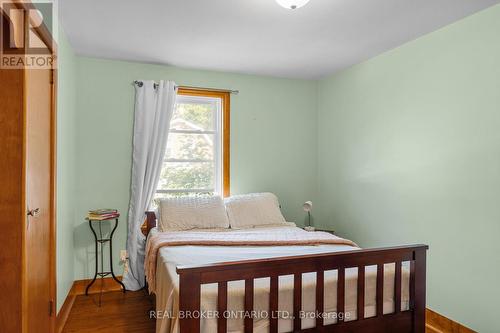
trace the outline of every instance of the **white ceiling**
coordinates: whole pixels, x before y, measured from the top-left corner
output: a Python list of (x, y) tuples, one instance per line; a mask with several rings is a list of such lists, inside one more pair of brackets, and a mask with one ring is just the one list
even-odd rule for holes
[(372, 57), (494, 4), (500, 0), (311, 0), (305, 7), (295, 10), (288, 10), (281, 7), (273, 0), (84, 0), (59, 0), (59, 10), (63, 27), (75, 52), (80, 55), (172, 65), (182, 67), (296, 78), (319, 78)]

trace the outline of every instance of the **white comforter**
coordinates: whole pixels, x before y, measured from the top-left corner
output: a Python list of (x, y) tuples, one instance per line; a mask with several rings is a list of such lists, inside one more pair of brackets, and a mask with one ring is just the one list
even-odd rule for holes
[[(156, 299), (157, 333), (179, 333), (179, 321), (175, 314), (178, 308), (179, 283), (176, 267), (182, 265), (191, 265), (242, 260), (333, 252), (357, 249), (347, 245), (317, 245), (315, 246), (174, 246), (161, 248), (158, 256), (156, 274)], [(254, 320), (254, 333), (268, 332), (269, 322), (265, 315), (268, 309), (269, 293), (269, 279), (256, 279), (254, 287), (254, 310), (264, 315)], [(209, 314), (217, 308), (217, 284), (202, 285), (201, 309), (209, 318), (201, 318), (201, 332), (208, 333), (217, 331), (217, 319)], [(357, 288), (357, 268), (346, 269), (345, 280), (345, 321), (356, 320)], [(376, 267), (367, 267), (366, 274), (365, 301), (365, 317), (375, 316), (376, 306)], [(307, 313), (315, 312), (315, 293), (316, 273), (303, 274), (302, 295), (302, 310)], [(281, 276), (279, 282), (279, 310), (293, 314), (293, 276)], [(228, 282), (228, 309), (236, 314), (244, 309), (244, 281)], [(325, 276), (325, 295), (324, 300), (326, 313), (335, 313), (336, 309), (337, 271), (326, 271)], [(384, 287), (384, 313), (391, 313), (394, 309), (394, 264), (385, 266)], [(408, 269), (403, 268), (402, 293), (402, 310), (408, 309), (409, 291), (409, 276)], [(228, 332), (243, 332), (243, 317), (228, 318)], [(290, 332), (293, 327), (293, 319), (283, 318), (279, 320), (279, 332)], [(304, 318), (302, 322), (302, 328), (315, 327), (315, 318)], [(263, 233), (280, 232), (282, 227), (274, 228), (259, 228)], [(325, 320), (325, 324), (336, 322), (336, 317), (333, 315)]]

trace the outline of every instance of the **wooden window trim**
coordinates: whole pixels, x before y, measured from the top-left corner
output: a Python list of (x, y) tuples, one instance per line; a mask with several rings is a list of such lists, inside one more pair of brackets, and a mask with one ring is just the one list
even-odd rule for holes
[(220, 98), (222, 107), (222, 191), (223, 197), (228, 197), (230, 194), (230, 92), (205, 90), (184, 88), (179, 87), (177, 93), (179, 95), (196, 96), (205, 97)]

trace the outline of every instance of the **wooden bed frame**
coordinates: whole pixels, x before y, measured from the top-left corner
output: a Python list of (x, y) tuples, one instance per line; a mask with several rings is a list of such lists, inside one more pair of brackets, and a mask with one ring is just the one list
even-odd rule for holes
[[(270, 293), (269, 306), (271, 314), (278, 313), (278, 277), (285, 275), (294, 275), (293, 318), (294, 316), (293, 332), (339, 332), (352, 333), (356, 332), (369, 333), (425, 333), (426, 283), (426, 258), (427, 244), (386, 248), (357, 250), (313, 255), (295, 256), (210, 264), (199, 266), (177, 266), (179, 277), (179, 311), (185, 315), (180, 320), (180, 333), (200, 333), (200, 321), (197, 316), (200, 310), (201, 284), (218, 283), (218, 313), (224, 313), (227, 309), (227, 282), (232, 281), (245, 280), (244, 311), (249, 314), (253, 309), (254, 295), (254, 278), (270, 278)], [(316, 310), (320, 313), (324, 313), (324, 272), (330, 270), (338, 270), (337, 313), (345, 313), (345, 269), (358, 267), (357, 300), (357, 319), (352, 321), (344, 321), (339, 318), (336, 324), (324, 325), (323, 317), (317, 316), (315, 328), (302, 329), (299, 315), (302, 305), (302, 274), (313, 272), (317, 273), (316, 294)], [(365, 266), (377, 265), (376, 292), (376, 316), (368, 318), (364, 318), (365, 300)], [(395, 263), (394, 301), (396, 305), (394, 313), (383, 315), (384, 264)], [(410, 310), (402, 311), (400, 306), (401, 302), (402, 262), (410, 262)], [(146, 212), (145, 235), (156, 226), (156, 217), (154, 212)], [(227, 333), (227, 320), (222, 316), (218, 316), (218, 333)], [(253, 332), (253, 317), (244, 318), (244, 333)], [(270, 316), (270, 333), (278, 333), (278, 319)]]

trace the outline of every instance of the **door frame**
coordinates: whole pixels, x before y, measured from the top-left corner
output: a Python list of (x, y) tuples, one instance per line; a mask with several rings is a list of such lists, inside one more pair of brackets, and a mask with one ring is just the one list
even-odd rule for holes
[[(50, 142), (51, 148), (51, 177), (50, 181), (51, 187), (51, 203), (50, 226), (50, 256), (51, 260), (50, 269), (50, 284), (52, 301), (51, 306), (51, 332), (55, 332), (56, 327), (57, 309), (57, 255), (56, 251), (57, 247), (57, 82), (57, 65), (56, 67), (51, 69), (51, 85), (52, 97)], [(57, 51), (55, 47), (52, 51), (55, 60), (58, 52)]]

